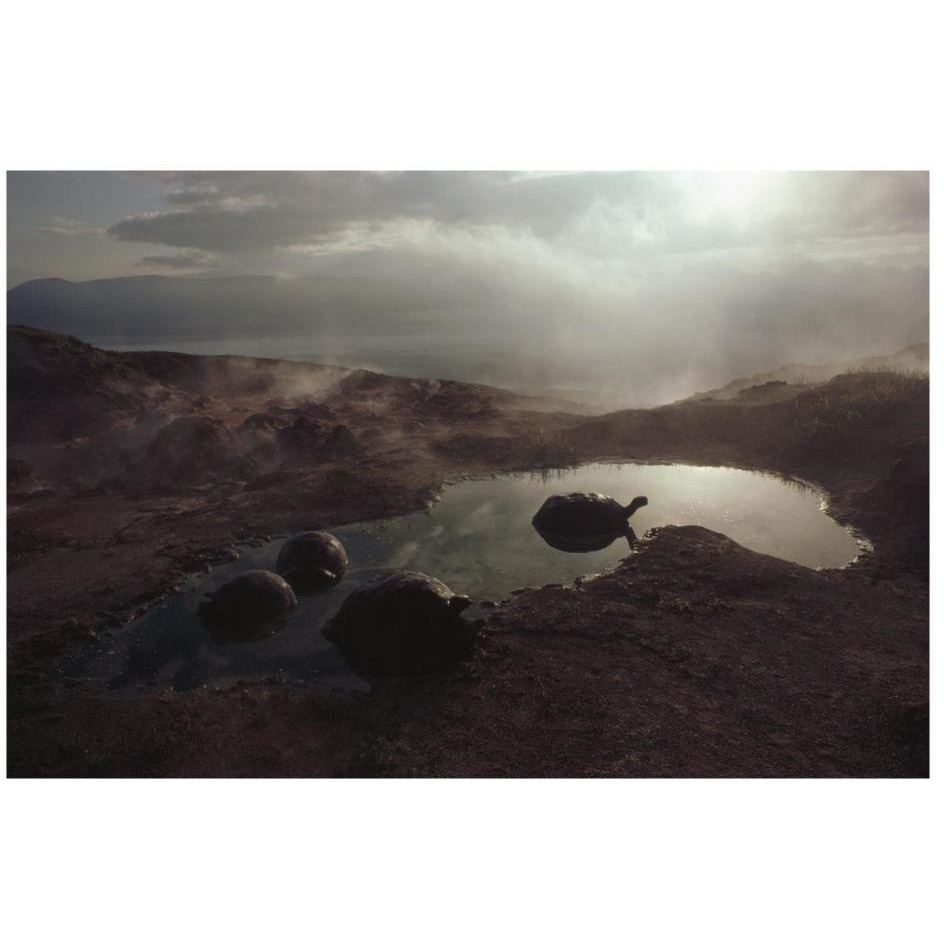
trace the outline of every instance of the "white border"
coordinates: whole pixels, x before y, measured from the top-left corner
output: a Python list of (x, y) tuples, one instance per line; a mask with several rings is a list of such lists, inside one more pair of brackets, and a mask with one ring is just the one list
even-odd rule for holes
[[(298, 168), (756, 169), (859, 168), (932, 169), (934, 219), (940, 218), (938, 33), (925, 3), (597, 3), (350, 3), (329, 8), (296, 3), (40, 3), (6, 11), (3, 44), (5, 169)], [(5, 782), (3, 799), (4, 927), (10, 940), (164, 941), (403, 937), (412, 941), (563, 940), (635, 937), (644, 941), (931, 941), (934, 888), (930, 853), (941, 848), (940, 820), (928, 782), (852, 781), (230, 782), (89, 782)], [(938, 561), (941, 511), (934, 502), (934, 564)], [(942, 369), (937, 332), (933, 331), (932, 374)], [(932, 425), (939, 429), (940, 401), (934, 387)], [(932, 474), (940, 470), (940, 450), (934, 440)], [(939, 685), (934, 685), (934, 715), (940, 717)], [(933, 626), (943, 615), (934, 594)]]

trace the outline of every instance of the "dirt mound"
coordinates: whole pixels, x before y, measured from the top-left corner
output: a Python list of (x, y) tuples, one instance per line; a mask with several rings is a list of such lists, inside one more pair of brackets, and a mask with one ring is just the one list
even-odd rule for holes
[(791, 385), (784, 381), (768, 381), (768, 382), (740, 390), (732, 399), (739, 404), (759, 405), (777, 402), (793, 398), (799, 390), (804, 388)]
[(510, 436), (487, 436), (476, 434), (457, 434), (435, 443), (434, 448), (439, 454), (454, 459), (485, 461), (503, 464), (511, 464), (519, 448), (518, 439)]
[(303, 461), (313, 462), (323, 458), (323, 444), (329, 428), (324, 424), (308, 416), (301, 415), (297, 417), (292, 425), (276, 431), (276, 440), (279, 454), (284, 462), (293, 463)]
[(132, 491), (171, 490), (201, 486), (222, 477), (234, 479), (244, 478), (254, 470), (252, 460), (241, 455), (234, 435), (222, 421), (199, 415), (178, 417), (159, 431), (147, 448), (143, 459), (129, 469), (124, 478), (124, 485)]
[(120, 355), (127, 363), (151, 378), (153, 382), (220, 398), (244, 397), (276, 399), (319, 398), (334, 389), (335, 384), (348, 373), (347, 369), (308, 363), (235, 355), (204, 356), (163, 352), (126, 352)]
[(695, 393), (677, 402), (683, 403), (702, 400), (727, 401), (737, 398), (740, 392), (767, 386), (772, 382), (784, 382), (790, 386), (807, 387), (822, 384), (837, 376), (850, 373), (892, 373), (897, 372), (927, 374), (929, 369), (929, 343), (925, 342), (908, 347), (892, 354), (846, 361), (813, 364), (797, 363), (785, 365), (775, 370), (733, 380), (721, 387)]
[(337, 425), (330, 432), (324, 442), (322, 447), (325, 453), (332, 458), (338, 458), (356, 455), (364, 451), (364, 447), (358, 438), (348, 426), (342, 425)]
[(877, 532), (891, 532), (903, 555), (913, 562), (921, 562), (923, 567), (927, 559), (929, 537), (930, 487), (929, 444), (927, 439), (916, 439), (905, 444), (886, 474), (872, 488), (864, 502), (872, 529)]
[(882, 496), (905, 511), (912, 517), (917, 515), (924, 519), (928, 515), (930, 478), (929, 461), (929, 442), (925, 438), (907, 443), (892, 467), (876, 488), (876, 493)]
[(149, 401), (148, 388), (152, 386), (140, 373), (130, 367), (117, 355), (97, 349), (74, 338), (23, 327), (15, 326), (8, 329), (8, 350), (7, 355), (9, 399), (8, 434), (10, 443), (31, 442), (67, 441), (75, 436), (112, 426), (116, 413), (140, 409)]
[(251, 415), (244, 420), (240, 427), (242, 431), (272, 431), (282, 425), (278, 418), (274, 414), (267, 413), (256, 413)]
[(314, 420), (328, 422), (335, 420), (335, 412), (322, 402), (311, 400), (305, 397), (297, 398), (276, 397), (268, 400), (264, 404), (267, 414), (275, 416), (283, 422), (290, 421), (290, 417), (306, 416)]

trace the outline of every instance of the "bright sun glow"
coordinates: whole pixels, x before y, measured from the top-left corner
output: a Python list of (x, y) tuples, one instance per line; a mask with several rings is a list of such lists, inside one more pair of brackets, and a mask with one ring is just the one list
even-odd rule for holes
[(780, 184), (779, 175), (771, 172), (707, 172), (692, 174), (688, 181), (695, 211), (700, 215), (713, 215), (718, 213), (739, 218), (750, 215), (760, 201), (768, 201)]

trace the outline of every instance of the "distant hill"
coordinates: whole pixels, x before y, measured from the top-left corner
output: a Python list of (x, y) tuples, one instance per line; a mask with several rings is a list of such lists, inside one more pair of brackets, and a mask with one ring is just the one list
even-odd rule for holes
[[(721, 387), (695, 393), (676, 402), (682, 403), (706, 399), (726, 401), (736, 399), (741, 402), (748, 403), (772, 402), (788, 392), (783, 389), (787, 385), (794, 387), (821, 384), (840, 374), (859, 371), (878, 370), (900, 370), (927, 373), (929, 369), (929, 342), (910, 346), (892, 354), (845, 361), (815, 364), (792, 364), (783, 366), (775, 370), (733, 380)], [(796, 394), (795, 388), (790, 395)]]
[(26, 325), (87, 338), (112, 336), (126, 339), (175, 336), (190, 337), (291, 334), (314, 327), (336, 330), (369, 330), (396, 314), (401, 325), (411, 312), (420, 319), (436, 305), (427, 289), (391, 279), (363, 279), (323, 277), (283, 279), (272, 276), (197, 278), (141, 276), (76, 282), (60, 279), (43, 279), (26, 282), (7, 292), (7, 323)]
[[(663, 346), (651, 354), (628, 343), (624, 325), (570, 335), (574, 317), (565, 302), (555, 314), (543, 311), (522, 314), (515, 304), (483, 287), (449, 279), (427, 280), (327, 276), (286, 278), (271, 276), (189, 277), (139, 276), (78, 282), (45, 278), (20, 284), (7, 292), (7, 322), (74, 336), (106, 349), (159, 350), (206, 354), (239, 354), (363, 368), (394, 376), (440, 378), (491, 385), (560, 401), (567, 410), (578, 400), (594, 411), (665, 403), (694, 388), (754, 366), (750, 349), (740, 355), (734, 365), (715, 351), (696, 352), (692, 361), (683, 345)], [(783, 394), (768, 383), (820, 383), (845, 370), (885, 366), (927, 370), (929, 345), (923, 343), (887, 357), (815, 365), (796, 364), (742, 378), (686, 398), (728, 400), (750, 387), (761, 387), (751, 402), (768, 402)]]
[(116, 352), (100, 349), (73, 337), (15, 324), (7, 328), (8, 444), (50, 441), (61, 442), (114, 429), (116, 424), (163, 416), (187, 414), (203, 410), (209, 398), (261, 397), (317, 400), (338, 391), (347, 399), (364, 398), (382, 415), (384, 406), (395, 405), (397, 411), (421, 403), (427, 411), (431, 404), (439, 407), (452, 421), (491, 410), (586, 413), (580, 405), (562, 400), (527, 396), (495, 387), (444, 380), (417, 380), (334, 366), (236, 355), (205, 356), (155, 351)]

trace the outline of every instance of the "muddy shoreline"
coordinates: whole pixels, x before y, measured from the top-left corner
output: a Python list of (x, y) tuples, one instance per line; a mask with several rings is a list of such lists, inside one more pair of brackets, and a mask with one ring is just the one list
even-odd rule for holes
[[(406, 382), (353, 371), (317, 408), (332, 411), (326, 427), (351, 430), (356, 453), (310, 452), (296, 434), (277, 439), (284, 451), (265, 468), (235, 465), (202, 479), (142, 487), (141, 456), (124, 443), (125, 480), (74, 484), (125, 417), (153, 411), (153, 403), (112, 401), (108, 418), (91, 427), (63, 441), (55, 430), (22, 446), (19, 454), (44, 457), (71, 450), (69, 468), (37, 467), (35, 486), (12, 488), (8, 501), (8, 769), (11, 776), (928, 776), (927, 392), (919, 387), (881, 392), (847, 379), (768, 405), (693, 404), (588, 417), (467, 385), (410, 389)], [(612, 572), (575, 586), (528, 589), (493, 611), (472, 662), (448, 676), (393, 682), (366, 695), (321, 693), (291, 682), (245, 681), (225, 690), (108, 692), (102, 685), (63, 676), (64, 662), (112, 635), (187, 577), (227, 559), (238, 542), (421, 510), (448, 481), (593, 461), (678, 461), (770, 471), (812, 481), (829, 496), (829, 514), (869, 539), (875, 548), (841, 571), (814, 571), (745, 550), (720, 534), (693, 527), (663, 527)], [(209, 416), (228, 436), (281, 392), (237, 386), (201, 365), (200, 382), (189, 362), (116, 354), (121, 369), (162, 370), (160, 395), (173, 414)], [(19, 403), (11, 382), (11, 410), (35, 410), (46, 395), (39, 384)], [(94, 371), (99, 367), (70, 349), (67, 371)], [(136, 397), (138, 377), (119, 378)], [(832, 425), (837, 402), (844, 426)]]

